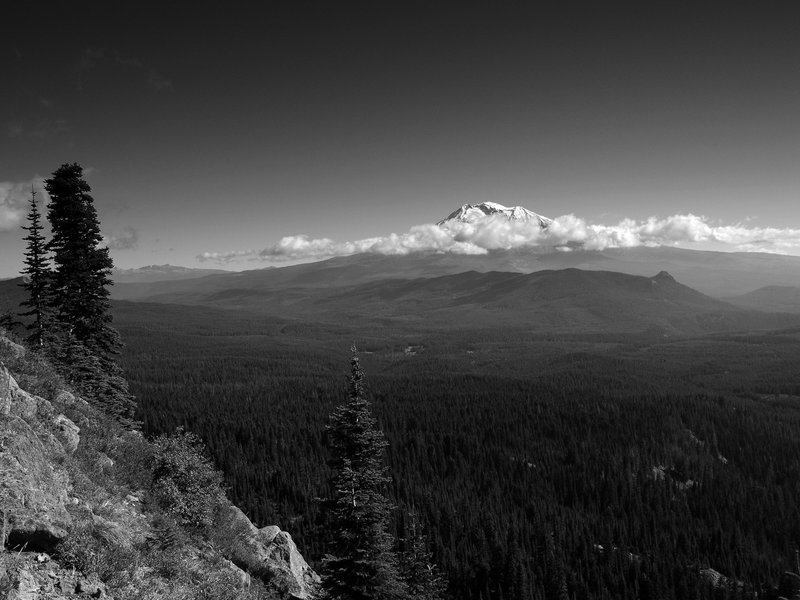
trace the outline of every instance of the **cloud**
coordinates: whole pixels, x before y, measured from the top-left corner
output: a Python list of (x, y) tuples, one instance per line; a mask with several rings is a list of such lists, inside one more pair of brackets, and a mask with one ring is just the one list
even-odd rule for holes
[(524, 248), (538, 248), (568, 250), (597, 250), (643, 246), (675, 246), (695, 244), (716, 244), (730, 250), (782, 253), (800, 253), (800, 229), (755, 227), (741, 224), (731, 225), (713, 225), (706, 217), (689, 214), (660, 218), (652, 217), (643, 221), (625, 219), (614, 225), (590, 224), (574, 215), (567, 215), (555, 218), (545, 230), (536, 223), (508, 221), (504, 216), (493, 216), (470, 223), (452, 222), (442, 225), (426, 224), (413, 227), (406, 233), (341, 242), (326, 238), (311, 238), (306, 235), (284, 236), (280, 241), (260, 251), (251, 250), (220, 253), (205, 252), (197, 257), (201, 260), (229, 263), (244, 258), (269, 262), (312, 260), (362, 253), (401, 255), (417, 253), (485, 254), (490, 251)]
[(254, 249), (250, 250), (223, 252), (203, 252), (196, 257), (199, 261), (204, 262), (209, 261), (221, 263), (226, 263), (233, 262), (239, 259), (258, 256), (258, 251)]
[(122, 231), (108, 236), (104, 236), (104, 242), (107, 247), (114, 250), (121, 250), (134, 249), (138, 247), (138, 230), (132, 227), (125, 227)]
[(28, 212), (32, 186), (37, 194), (37, 200), (40, 201), (47, 196), (43, 189), (42, 179), (37, 176), (28, 181), (20, 182), (0, 182), (0, 231), (9, 231), (18, 227), (23, 223)]

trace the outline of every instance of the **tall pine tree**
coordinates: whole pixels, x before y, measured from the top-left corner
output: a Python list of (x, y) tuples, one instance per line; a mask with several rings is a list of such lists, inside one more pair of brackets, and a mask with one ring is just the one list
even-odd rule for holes
[(29, 309), (19, 314), (32, 317), (32, 321), (27, 327), (31, 332), (26, 341), (32, 344), (36, 347), (40, 347), (44, 344), (48, 307), (47, 295), (50, 275), (49, 261), (46, 249), (45, 239), (42, 233), (41, 216), (36, 199), (36, 193), (32, 186), (31, 191), (30, 209), (27, 218), (29, 225), (22, 228), (28, 232), (27, 236), (23, 238), (27, 243), (24, 262), (25, 266), (22, 272), (24, 277), (22, 285), (28, 293), (28, 299), (21, 304)]
[(398, 572), (398, 560), (393, 548), (394, 539), (387, 530), (392, 506), (384, 492), (389, 479), (383, 456), (387, 443), (371, 412), (370, 403), (365, 394), (364, 379), (356, 349), (352, 350), (349, 400), (334, 409), (328, 429), (328, 435), (332, 456), (329, 464), (335, 472), (331, 480), (332, 498), (327, 501), (332, 538), (328, 554), (324, 560), (323, 586), (333, 600), (397, 600), (409, 598), (407, 589)]
[(50, 292), (57, 319), (66, 326), (70, 334), (95, 354), (106, 357), (119, 351), (119, 337), (109, 326), (111, 319), (108, 287), (112, 284), (110, 275), (113, 264), (106, 247), (101, 246), (102, 236), (89, 185), (83, 178), (83, 168), (76, 163), (63, 165), (44, 183), (51, 200), (48, 206), (48, 218), (52, 232), (52, 237), (46, 248), (52, 253), (53, 269), (50, 286)]
[(51, 200), (47, 208), (53, 238), (45, 246), (52, 254), (53, 265), (48, 292), (56, 324), (51, 328), (60, 341), (51, 351), (51, 355), (61, 367), (62, 373), (80, 392), (89, 396), (109, 414), (128, 426), (137, 426), (134, 419), (135, 403), (115, 358), (122, 346), (118, 332), (110, 326), (111, 320), (108, 288), (112, 283), (110, 276), (113, 263), (107, 248), (101, 245), (102, 236), (89, 185), (84, 181), (82, 166), (75, 163), (62, 165), (44, 184)]

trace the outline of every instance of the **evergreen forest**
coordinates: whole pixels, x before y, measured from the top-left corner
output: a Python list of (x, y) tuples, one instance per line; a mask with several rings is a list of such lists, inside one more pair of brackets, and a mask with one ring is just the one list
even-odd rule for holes
[(331, 547), (331, 524), (320, 499), (330, 497), (328, 416), (347, 393), (347, 356), (353, 339), (360, 350), (372, 409), (388, 442), (389, 498), (396, 507), (389, 525), (402, 550), (418, 521), (433, 560), (447, 577), (449, 597), (479, 600), (546, 598), (776, 598), (783, 573), (794, 570), (800, 533), (800, 364), (797, 360), (798, 329), (669, 337), (661, 332), (560, 334), (474, 323), (457, 327), (428, 324), (414, 328), (400, 321), (317, 322), (203, 307), (116, 302), (113, 315), (127, 345), (121, 359), (139, 403), (144, 431), (156, 435), (182, 426), (201, 435), (225, 475), (231, 498), (260, 526), (277, 523), (290, 530), (308, 559), (318, 566)]

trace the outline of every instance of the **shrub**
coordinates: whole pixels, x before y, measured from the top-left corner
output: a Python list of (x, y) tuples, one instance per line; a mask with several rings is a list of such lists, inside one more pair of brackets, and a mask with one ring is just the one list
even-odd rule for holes
[(103, 537), (102, 531), (96, 531), (93, 523), (83, 523), (74, 529), (67, 538), (60, 542), (57, 548), (57, 554), (63, 566), (73, 568), (88, 576), (95, 575), (103, 582), (117, 581), (130, 578), (135, 571), (139, 560), (139, 553), (134, 549), (111, 543)]
[(51, 399), (61, 390), (67, 387), (64, 380), (50, 363), (39, 353), (28, 350), (19, 355), (17, 347), (7, 344), (0, 343), (0, 360), (12, 374), (20, 387), (30, 393), (44, 398)]
[(182, 525), (200, 528), (209, 527), (212, 523), (216, 507), (224, 498), (222, 487), (222, 474), (205, 455), (205, 449), (199, 437), (190, 432), (185, 432), (180, 428), (173, 434), (160, 436), (153, 441), (153, 477), (154, 495), (159, 504)]
[(117, 484), (125, 486), (132, 491), (145, 490), (151, 487), (152, 481), (152, 473), (150, 469), (153, 463), (153, 448), (139, 432), (128, 431), (116, 439), (114, 447), (109, 450), (109, 456), (117, 463), (114, 471)]

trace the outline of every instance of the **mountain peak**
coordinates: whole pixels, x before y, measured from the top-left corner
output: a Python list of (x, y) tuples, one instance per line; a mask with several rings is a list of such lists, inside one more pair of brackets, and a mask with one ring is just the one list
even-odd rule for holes
[(659, 281), (668, 282), (677, 282), (672, 275), (666, 271), (662, 270), (656, 275), (651, 279), (657, 282)]
[(545, 228), (552, 222), (552, 220), (520, 206), (507, 207), (498, 203), (488, 201), (476, 204), (465, 204), (442, 220), (436, 224), (440, 226), (445, 225), (449, 222), (455, 222), (474, 223), (488, 217), (497, 216), (504, 216), (508, 221), (523, 222), (538, 222), (540, 227)]

